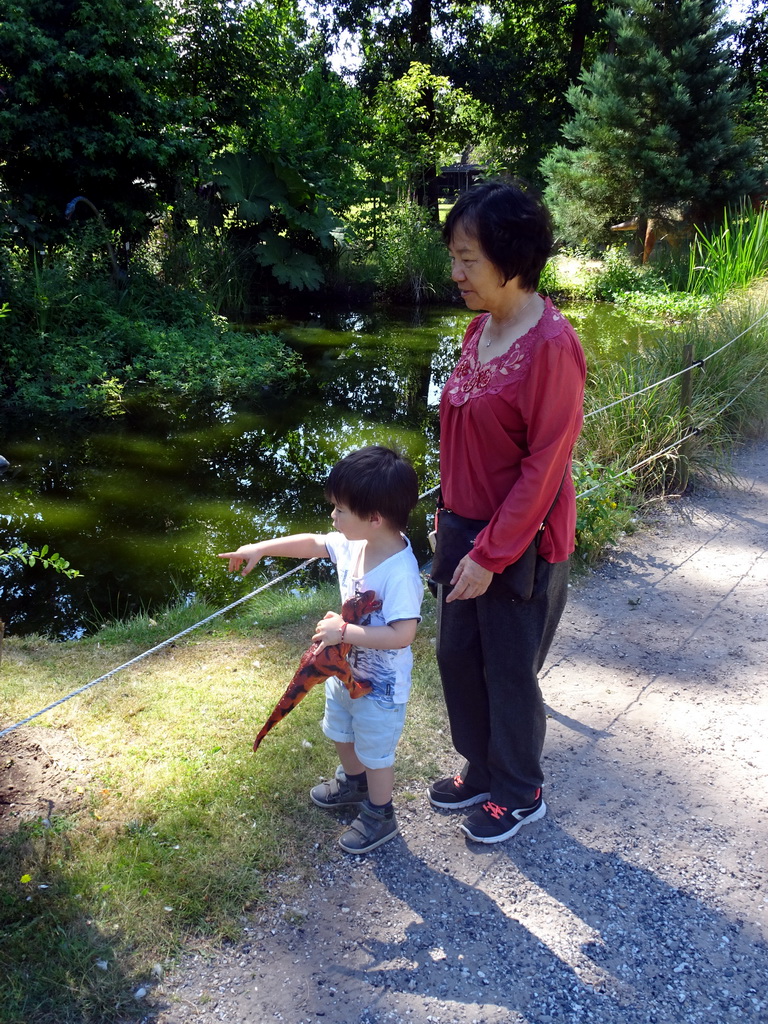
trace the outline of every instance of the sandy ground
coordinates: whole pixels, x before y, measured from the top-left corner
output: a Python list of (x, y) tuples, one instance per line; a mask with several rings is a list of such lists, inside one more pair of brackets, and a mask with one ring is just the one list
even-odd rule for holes
[[(171, 976), (148, 983), (140, 1001), (146, 1023), (180, 1024), (224, 1022), (362, 1024), (540, 1024), (593, 1021), (606, 1024), (717, 1024), (735, 1021), (768, 1022), (768, 700), (765, 687), (768, 634), (768, 443), (745, 448), (735, 462), (735, 485), (667, 503), (643, 530), (626, 539), (598, 571), (576, 587), (541, 681), (551, 716), (546, 755), (548, 816), (503, 845), (470, 844), (457, 829), (460, 814), (432, 811), (424, 795), (406, 804), (401, 795), (416, 784), (399, 779), (401, 836), (365, 857), (351, 858), (339, 851), (308, 886), (288, 875), (275, 881), (283, 900), (269, 911), (243, 920), (242, 941), (223, 950), (191, 953)], [(72, 791), (72, 774), (89, 768), (79, 750), (50, 751), (50, 732), (32, 728), (12, 735), (23, 747), (1, 764), (6, 821), (45, 810), (34, 794), (54, 791), (60, 774)], [(446, 756), (446, 774), (458, 766)]]
[(402, 835), (366, 857), (350, 858), (339, 851), (307, 889), (282, 878), (287, 899), (268, 914), (244, 921), (242, 942), (216, 954), (191, 954), (174, 974), (147, 993), (147, 1019), (163, 1024), (231, 1022), (503, 1024), (595, 1021), (604, 1024), (768, 1022), (768, 786), (768, 702), (765, 684), (768, 635), (768, 445), (761, 443), (739, 453), (733, 486), (670, 502), (574, 592), (541, 682), (551, 714), (546, 757), (548, 816), (503, 845), (483, 846), (466, 841), (457, 829), (458, 814), (432, 811), (423, 795), (399, 812)]

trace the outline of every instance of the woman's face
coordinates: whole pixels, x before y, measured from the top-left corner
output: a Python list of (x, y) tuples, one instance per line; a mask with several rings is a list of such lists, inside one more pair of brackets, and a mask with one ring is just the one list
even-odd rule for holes
[(499, 303), (505, 291), (505, 285), (502, 274), (486, 255), (475, 236), (468, 233), (460, 222), (454, 229), (451, 241), (448, 247), (451, 259), (452, 270), (451, 275), (452, 279), (458, 286), (462, 298), (470, 310), (493, 310)]

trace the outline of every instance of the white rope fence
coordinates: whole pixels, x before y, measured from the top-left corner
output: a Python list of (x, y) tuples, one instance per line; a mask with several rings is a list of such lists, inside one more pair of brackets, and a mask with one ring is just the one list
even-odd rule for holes
[(313, 558), (303, 562), (251, 592), (165, 640), (77, 689), (26, 718), (0, 731), (0, 738), (93, 687), (166, 647), (266, 590), (305, 568), (317, 559)]

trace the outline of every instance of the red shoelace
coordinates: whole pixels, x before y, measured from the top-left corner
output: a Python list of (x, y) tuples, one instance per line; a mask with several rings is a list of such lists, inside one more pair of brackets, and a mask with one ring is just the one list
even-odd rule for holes
[(487, 801), (483, 806), (483, 809), (494, 818), (498, 820), (507, 813), (507, 808), (499, 805), (491, 801)]
[[(491, 801), (489, 801), (483, 804), (483, 809), (490, 815), (497, 820), (501, 818), (508, 813), (508, 808), (497, 804)], [(532, 808), (541, 795), (541, 789), (537, 789), (535, 795), (533, 803), (529, 806)]]

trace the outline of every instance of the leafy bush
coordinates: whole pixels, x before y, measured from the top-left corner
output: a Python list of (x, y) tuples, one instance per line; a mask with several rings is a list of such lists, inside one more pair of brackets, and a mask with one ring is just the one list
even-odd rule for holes
[(420, 302), (427, 298), (444, 295), (449, 291), (450, 275), (448, 256), (439, 231), (430, 218), (428, 211), (412, 201), (401, 201), (390, 210), (374, 254), (377, 283), (383, 293), (392, 298)]
[(253, 397), (254, 391), (266, 386), (284, 385), (301, 373), (298, 355), (288, 351), (276, 335), (269, 334), (253, 334), (229, 330), (223, 322), (217, 325), (214, 320), (209, 329), (188, 333), (178, 329), (151, 330), (144, 351), (135, 357), (125, 372), (126, 380), (157, 385), (163, 390), (196, 398), (222, 398)]
[(602, 267), (597, 273), (595, 286), (597, 298), (613, 301), (618, 294), (630, 292), (647, 292), (655, 290), (667, 290), (663, 280), (652, 268), (640, 266), (624, 246), (612, 246), (607, 248), (603, 256)]
[(594, 564), (604, 553), (606, 546), (616, 541), (621, 533), (626, 531), (633, 519), (632, 486), (634, 477), (630, 473), (620, 478), (615, 472), (590, 458), (573, 462), (573, 473), (577, 496), (576, 555), (586, 565)]
[(693, 318), (711, 313), (716, 303), (715, 299), (708, 295), (695, 295), (685, 292), (662, 291), (646, 292), (628, 291), (617, 293), (614, 298), (615, 305), (637, 318), (653, 324), (664, 321), (667, 328), (681, 328)]
[(148, 382), (161, 390), (198, 399), (252, 397), (265, 387), (288, 387), (301, 373), (300, 359), (272, 335), (246, 334), (230, 329), (224, 319), (216, 315), (207, 302), (192, 293), (166, 285), (138, 267), (126, 288), (119, 290), (104, 275), (76, 279), (66, 258), (24, 275), (20, 266), (9, 282), (11, 312), (0, 337), (0, 356), (5, 368), (1, 394), (9, 405), (45, 412), (76, 411), (99, 415), (119, 413), (124, 393)]

